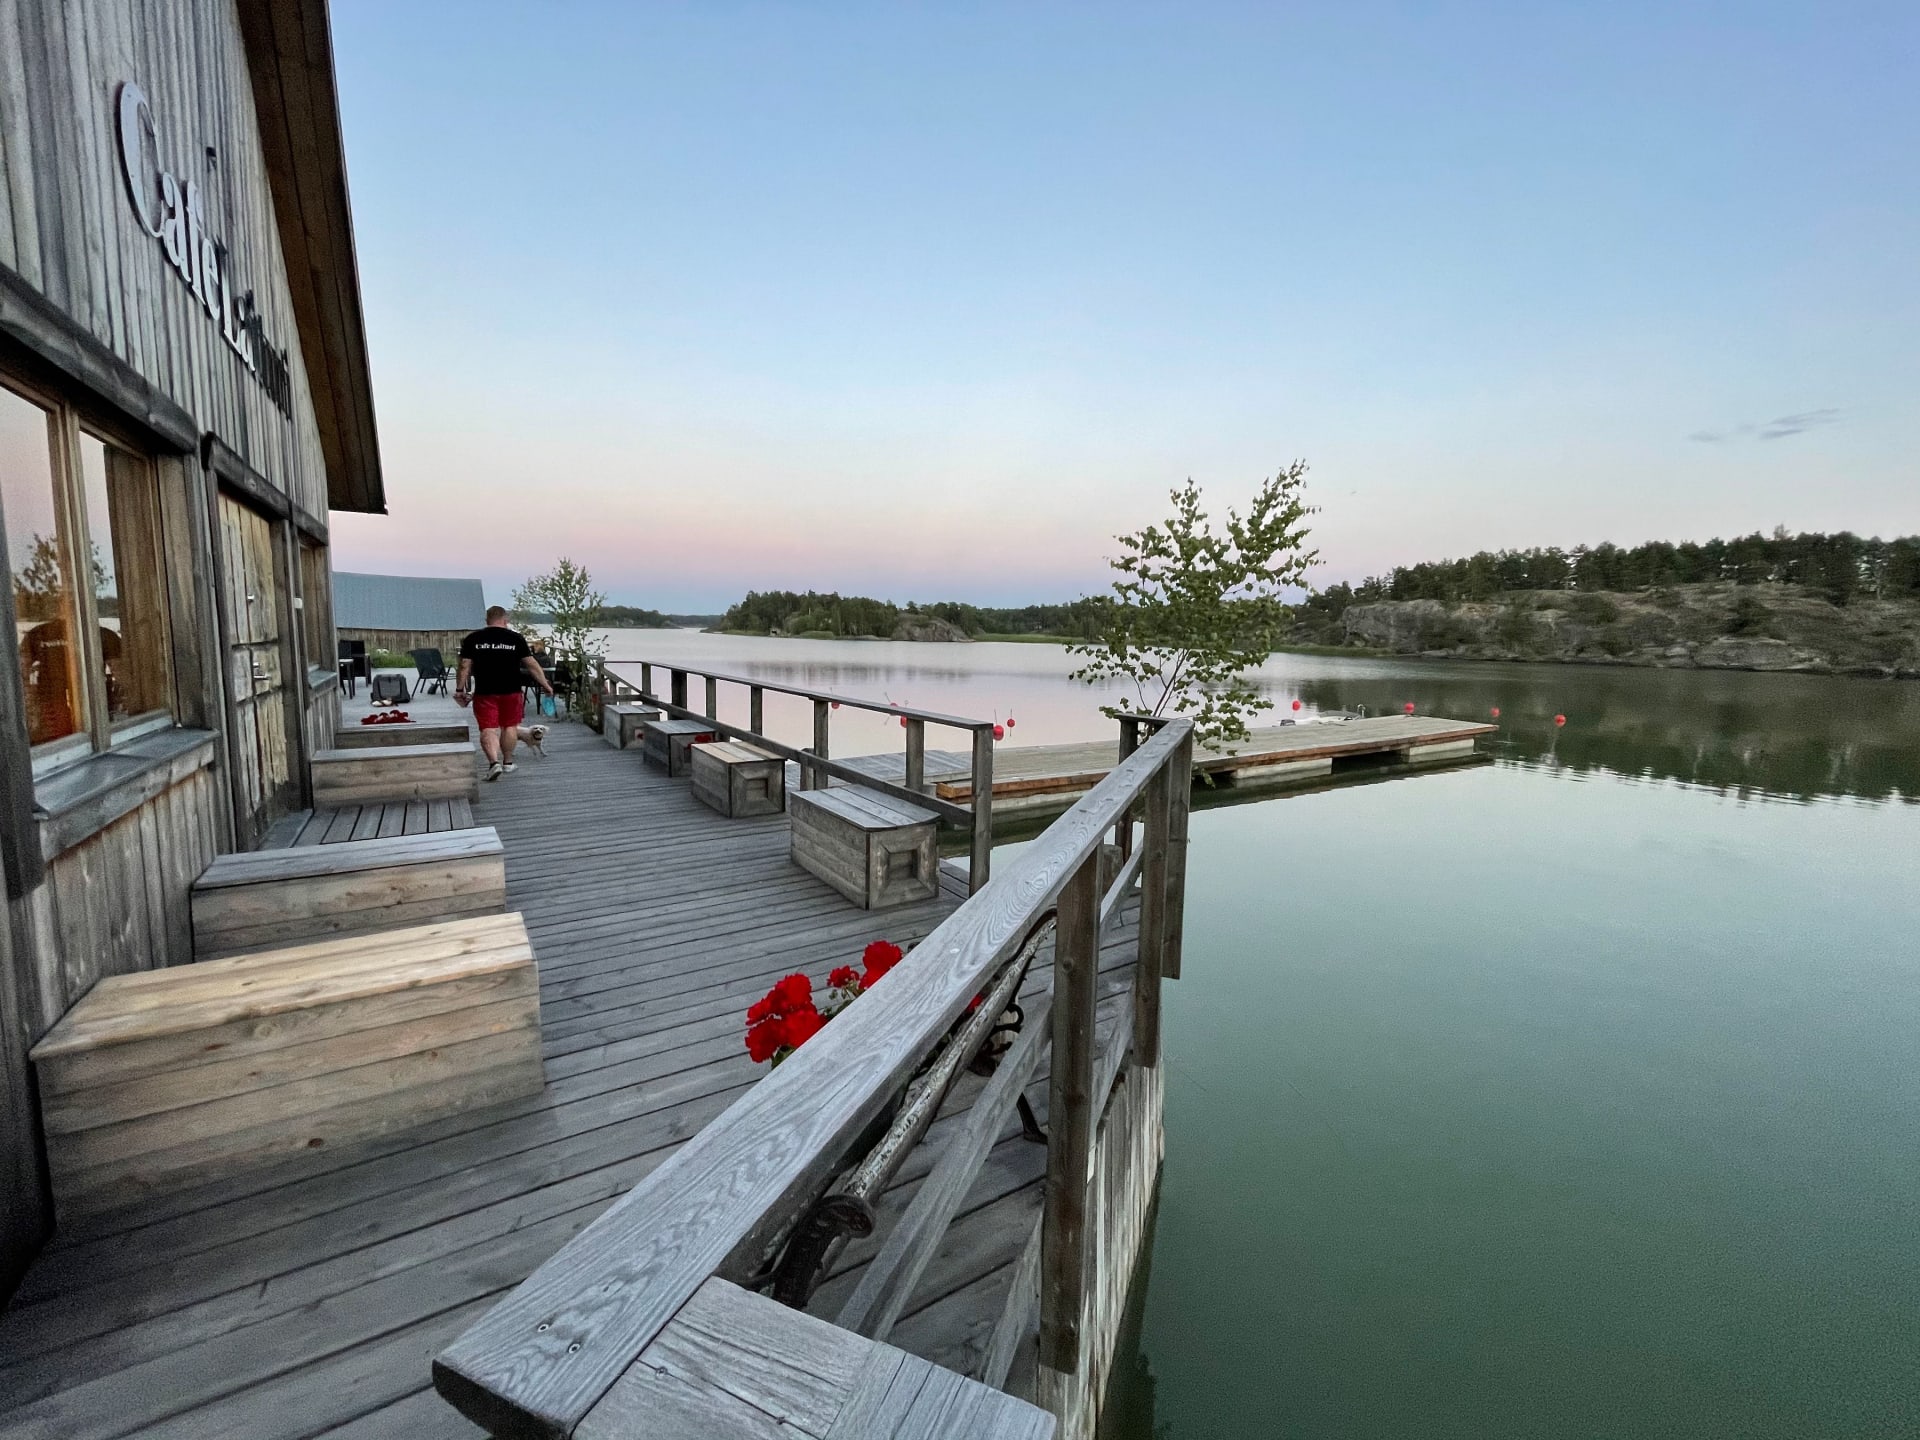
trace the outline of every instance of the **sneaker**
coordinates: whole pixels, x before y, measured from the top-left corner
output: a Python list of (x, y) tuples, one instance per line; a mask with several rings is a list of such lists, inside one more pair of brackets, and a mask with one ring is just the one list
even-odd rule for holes
[(513, 761), (506, 761), (503, 768), (506, 773), (513, 773), (517, 768), (517, 763)]
[(496, 761), (491, 764), (486, 779), (489, 781), (496, 781), (500, 778), (504, 771), (504, 767), (501, 763)]

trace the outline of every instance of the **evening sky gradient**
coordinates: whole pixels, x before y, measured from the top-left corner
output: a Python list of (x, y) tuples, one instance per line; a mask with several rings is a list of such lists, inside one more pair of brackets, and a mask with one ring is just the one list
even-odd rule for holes
[(1772, 528), (1920, 531), (1920, 166), (1920, 5), (1124, 5), (437, 4), (334, 0), (335, 42), (390, 516), (335, 518), (340, 568), (482, 577), (492, 598), (563, 552), (589, 565), (615, 600), (676, 610), (715, 609), (752, 585), (1000, 603), (1067, 598), (1102, 585), (1112, 535), (1160, 517), (1168, 488), (1191, 475), (1222, 505), (1295, 456), (1310, 461), (1321, 583), (1488, 547), (1694, 538)]

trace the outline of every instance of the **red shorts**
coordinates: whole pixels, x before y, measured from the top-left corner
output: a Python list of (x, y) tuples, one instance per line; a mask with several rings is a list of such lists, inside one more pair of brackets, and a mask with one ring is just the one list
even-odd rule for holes
[(505, 695), (477, 694), (472, 697), (472, 709), (481, 730), (498, 730), (519, 726), (524, 718), (524, 697), (520, 691)]

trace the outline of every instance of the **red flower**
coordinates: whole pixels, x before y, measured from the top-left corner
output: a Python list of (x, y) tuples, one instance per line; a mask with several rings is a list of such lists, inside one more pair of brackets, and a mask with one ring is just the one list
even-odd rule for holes
[(785, 1039), (788, 1046), (796, 1049), (821, 1030), (827, 1022), (810, 1004), (804, 1009), (787, 1016), (785, 1020)]
[(780, 980), (769, 993), (768, 997), (777, 1013), (790, 1013), (812, 1006), (812, 983), (805, 974), (791, 974)]
[(756, 1063), (763, 1063), (771, 1059), (785, 1043), (786, 1021), (784, 1017), (769, 1017), (750, 1025), (746, 1037), (746, 1044), (751, 1060)]
[(837, 989), (846, 989), (856, 985), (858, 978), (858, 973), (854, 967), (849, 965), (843, 965), (832, 970), (829, 977), (830, 988)]
[(904, 951), (897, 945), (883, 940), (870, 943), (863, 952), (863, 961), (866, 967), (861, 979), (861, 985), (863, 990), (871, 987), (897, 964), (902, 957)]

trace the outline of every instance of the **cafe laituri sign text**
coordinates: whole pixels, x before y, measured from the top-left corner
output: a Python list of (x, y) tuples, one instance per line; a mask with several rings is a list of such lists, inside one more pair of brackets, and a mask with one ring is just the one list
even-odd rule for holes
[(274, 346), (268, 338), (251, 289), (241, 291), (235, 281), (232, 252), (207, 229), (201, 186), (190, 178), (184, 185), (160, 162), (157, 126), (148, 99), (138, 85), (128, 80), (119, 87), (117, 110), (121, 160), (128, 196), (141, 226), (162, 246), (168, 261), (212, 320), (220, 325), (223, 339), (256, 378), (283, 416), (292, 416), (292, 388), (287, 352)]

